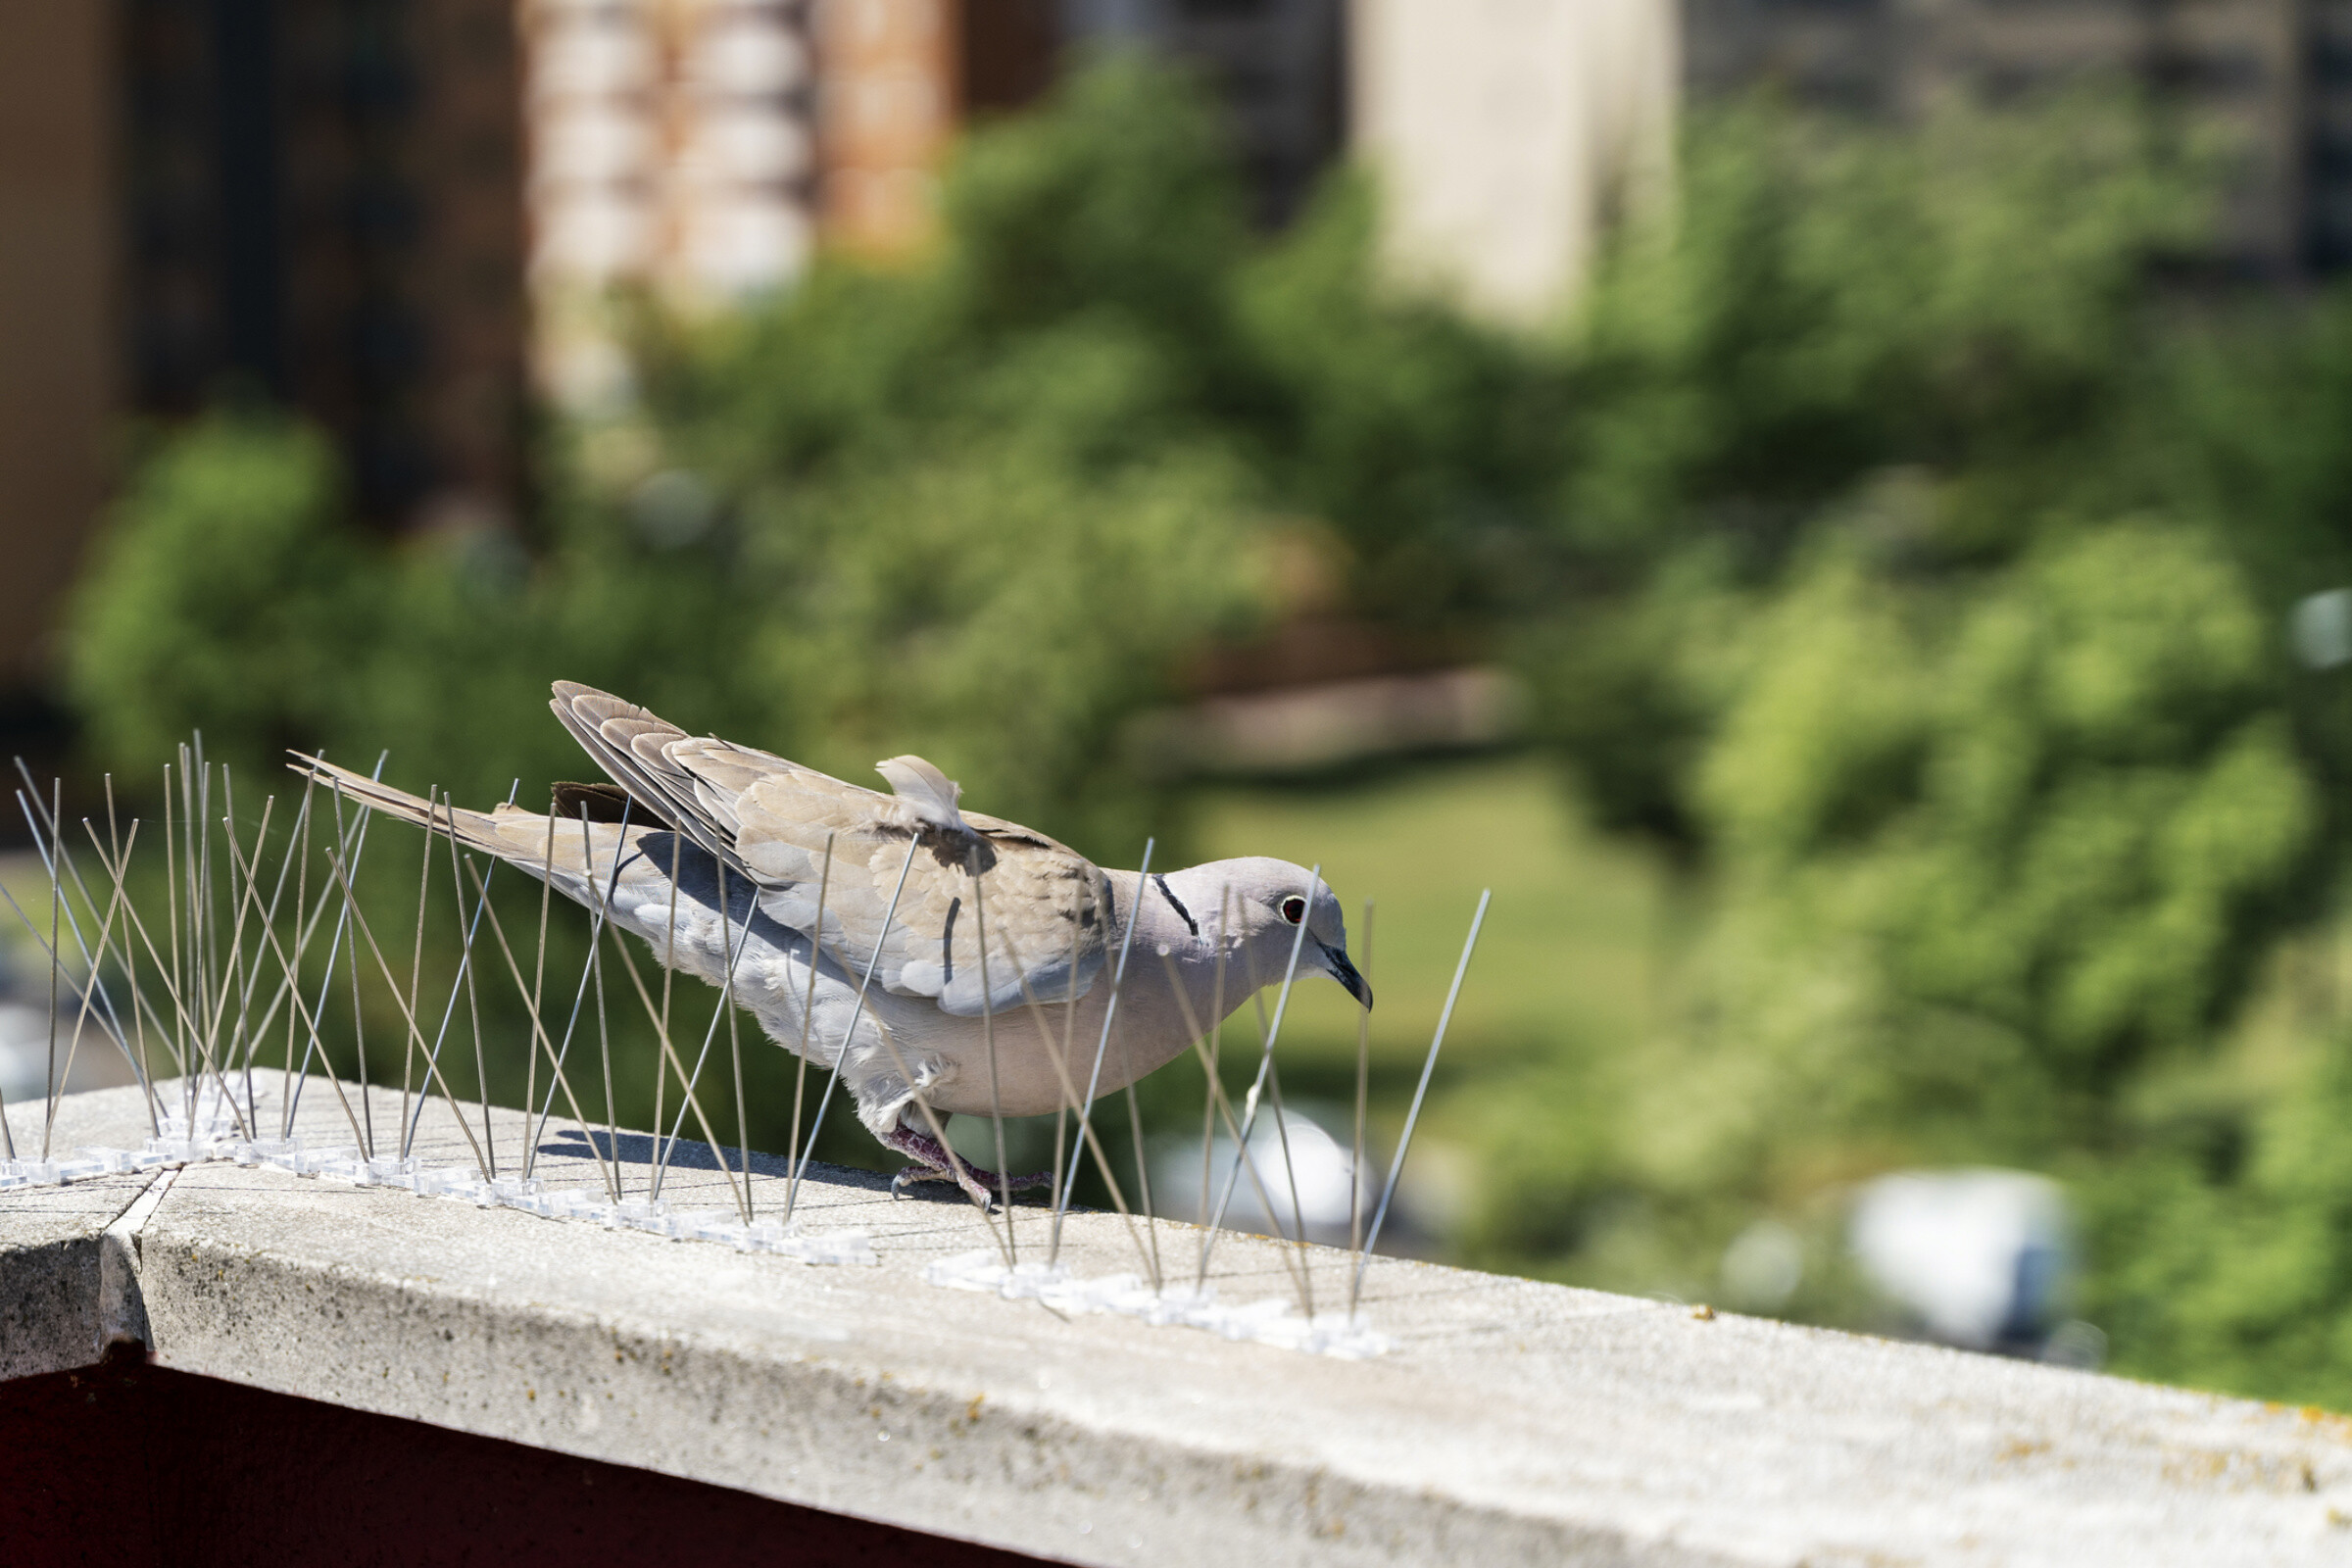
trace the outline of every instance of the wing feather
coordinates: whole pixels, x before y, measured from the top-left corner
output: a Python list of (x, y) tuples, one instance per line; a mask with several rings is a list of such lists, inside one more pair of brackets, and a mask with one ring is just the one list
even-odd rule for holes
[[(1024, 826), (956, 809), (956, 786), (920, 758), (893, 759), (884, 774), (906, 793), (889, 796), (715, 737), (696, 737), (604, 692), (559, 682), (552, 708), (591, 757), (649, 812), (672, 822), (757, 887), (761, 911), (788, 927), (814, 935), (853, 973), (874, 962), (877, 983), (898, 995), (932, 998), (945, 1012), (963, 1017), (1020, 1006), (1025, 989), (1042, 1004), (1085, 994), (1102, 965), (1108, 886), (1100, 869), (1066, 847)], [(812, 932), (829, 837), (833, 848), (822, 933)], [(903, 869), (906, 880), (895, 916), (884, 922)], [(987, 928), (986, 987), (983, 991), (980, 935)]]

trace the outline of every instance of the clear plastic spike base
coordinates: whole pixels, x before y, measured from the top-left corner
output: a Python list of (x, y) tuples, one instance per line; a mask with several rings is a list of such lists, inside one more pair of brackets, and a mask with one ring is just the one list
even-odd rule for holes
[(1199, 1287), (1172, 1281), (1156, 1291), (1137, 1274), (1118, 1274), (1091, 1279), (1076, 1278), (1066, 1265), (1025, 1262), (1008, 1267), (994, 1254), (981, 1250), (935, 1261), (924, 1269), (925, 1282), (941, 1287), (996, 1295), (1007, 1299), (1035, 1299), (1070, 1316), (1101, 1313), (1130, 1316), (1156, 1326), (1189, 1326), (1229, 1338), (1346, 1359), (1364, 1359), (1385, 1353), (1392, 1342), (1369, 1327), (1362, 1313), (1319, 1313), (1310, 1319), (1298, 1314), (1287, 1300), (1267, 1299), (1234, 1307), (1218, 1303), (1214, 1285)]
[(870, 1265), (880, 1262), (867, 1232), (856, 1230), (811, 1235), (773, 1219), (746, 1223), (733, 1213), (715, 1210), (677, 1211), (660, 1200), (633, 1199), (612, 1204), (603, 1193), (581, 1188), (549, 1192), (541, 1179), (505, 1176), (486, 1180), (477, 1169), (464, 1166), (429, 1167), (417, 1158), (384, 1155), (368, 1158), (353, 1144), (309, 1148), (300, 1137), (246, 1139), (241, 1128), (260, 1121), (257, 1104), (233, 1106), (216, 1084), (206, 1084), (190, 1117), (178, 1108), (162, 1112), (159, 1131), (139, 1149), (77, 1148), (70, 1158), (0, 1159), (0, 1191), (64, 1185), (111, 1174), (222, 1161), (364, 1187), (390, 1188), (486, 1208), (509, 1207), (544, 1218), (586, 1221), (612, 1229), (635, 1230), (677, 1240), (720, 1243), (742, 1252), (776, 1254), (812, 1264)]

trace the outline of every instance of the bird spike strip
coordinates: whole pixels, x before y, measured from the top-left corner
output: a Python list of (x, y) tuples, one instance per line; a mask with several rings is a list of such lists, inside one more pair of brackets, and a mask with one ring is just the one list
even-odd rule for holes
[[(732, 956), (691, 1066), (672, 1036), (675, 897), (658, 1000), (607, 910), (612, 887), (591, 889), (581, 968), (559, 1032), (543, 1006), (565, 988), (547, 973), (552, 913), (546, 885), (527, 967), (489, 894), (496, 863), (463, 849), (447, 796), (425, 828), (406, 955), (389, 954), (360, 890), (373, 809), (309, 778), (290, 813), (271, 797), (240, 813), (230, 770), (204, 758), (201, 735), (162, 770), (162, 831), (121, 811), (109, 774), (103, 819), (64, 820), (62, 785), (41, 791), (20, 759), (17, 798), (46, 883), (46, 907), (27, 908), (4, 883), (0, 892), (50, 971), (40, 1143), (25, 1148), (0, 1113), (0, 1192), (215, 1160), (347, 1183), (840, 1266), (879, 1262), (866, 1231), (805, 1232), (793, 1211), (838, 1074), (838, 1057), (802, 1134), (811, 1042), (803, 1026), (782, 1213), (756, 1213), (736, 1009), (744, 1004)], [(1228, 979), (1255, 991), (1271, 977), (1227, 974), (1222, 955), (1230, 899), (1220, 899), (1214, 1014), (1203, 1028), (1184, 1005), (1203, 1085), (1200, 1227), (1197, 1266), (1185, 1280), (1164, 1267), (1132, 1083), (1128, 1118), (1140, 1213), (1132, 1209), (1093, 1117), (1103, 1055), (1116, 1048), (1117, 992), (1129, 979), (1133, 916), (1104, 982), (1113, 993), (1098, 1041), (1071, 1040), (1071, 995), (1037, 997), (1022, 981), (1022, 1007), (997, 1017), (988, 998), (986, 923), (980, 952), (992, 1076), (998, 1029), (1032, 1028), (1061, 1085), (1044, 1256), (1022, 1262), (1009, 1180), (971, 1203), (995, 1246), (928, 1265), (929, 1284), (1035, 1301), (1064, 1316), (1106, 1312), (1325, 1355), (1361, 1359), (1387, 1348), (1357, 1301), (1489, 905), (1482, 896), (1367, 1233), (1363, 1205), (1370, 1011), (1359, 1018), (1345, 1311), (1316, 1310), (1306, 1233), (1274, 1057), (1298, 959), (1295, 941), (1270, 1024), (1260, 1004), (1257, 1077), (1238, 1109), (1219, 1077)], [(603, 952), (610, 944), (656, 1037), (654, 1160), (640, 1191), (622, 1165)], [(59, 1102), (84, 1055), (115, 1054), (143, 1095), (150, 1135), (138, 1149), (52, 1149)], [(1297, 1298), (1223, 1305), (1207, 1275), (1214, 1240), (1244, 1175), (1275, 1231)], [(1090, 1155), (1136, 1248), (1140, 1272), (1080, 1279), (1057, 1256), (1078, 1170)], [(522, 1048), (524, 1149), (501, 1151), (495, 1136), (480, 987), (505, 979), (530, 1023)], [(690, 1115), (724, 1182), (733, 1211), (672, 1207), (661, 1191)], [(559, 1102), (595, 1164), (596, 1188), (564, 1187), (533, 1168)], [(727, 1022), (738, 1134), (735, 1152), (721, 1145), (700, 1088), (722, 1016)], [(427, 934), (444, 878), (454, 903), (458, 962), (445, 990), (425, 996)], [(296, 1136), (296, 1110), (313, 1076), (323, 1076), (350, 1139), (326, 1145)], [(372, 1090), (393, 1091), (381, 1048), (371, 1068), (364, 1022), (399, 1020), (398, 1124), (379, 1127)], [(469, 1162), (433, 1166), (418, 1153), (417, 1129), (436, 1099), (463, 1137)], [(572, 1080), (572, 1042), (593, 1009), (604, 1116), (594, 1118)], [(1283, 1170), (1270, 1181), (1250, 1142), (1262, 1098), (1271, 1098)], [(256, 1066), (277, 1068), (283, 1103), (267, 1118)], [(976, 917), (987, 921), (986, 867), (969, 866)], [(945, 1149), (944, 1119), (916, 1093), (913, 1107)], [(990, 1115), (999, 1173), (1006, 1172), (1004, 1115)], [(1220, 1123), (1233, 1152), (1220, 1182), (1212, 1170)], [(161, 842), (162, 874), (135, 856)], [(356, 1065), (356, 1096), (330, 1063)], [(739, 955), (749, 924), (727, 933)]]

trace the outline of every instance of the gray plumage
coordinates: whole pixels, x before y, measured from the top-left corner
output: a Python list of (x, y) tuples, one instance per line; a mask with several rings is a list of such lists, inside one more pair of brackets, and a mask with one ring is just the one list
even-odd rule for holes
[[(511, 862), (592, 909), (611, 891), (610, 920), (670, 960), (671, 865), (676, 864), (674, 968), (719, 986), (727, 940), (738, 946), (731, 990), (775, 1041), (792, 1051), (807, 1037), (811, 1063), (840, 1071), (860, 1119), (877, 1139), (936, 1171), (948, 1161), (908, 1110), (917, 1095), (942, 1116), (992, 1112), (986, 1014), (995, 1014), (997, 1108), (1011, 1116), (1048, 1112), (1087, 1089), (1130, 912), (1134, 948), (1098, 1087), (1104, 1094), (1156, 1069), (1190, 1047), (1187, 1017), (1210, 1023), (1220, 928), (1226, 945), (1225, 1013), (1282, 976), (1302, 915), (1299, 974), (1329, 974), (1368, 1005), (1370, 994), (1348, 959), (1338, 899), (1302, 867), (1254, 857), (1151, 875), (1099, 868), (1063, 845), (1023, 826), (959, 808), (959, 788), (927, 760), (904, 756), (876, 765), (895, 793), (868, 791), (760, 751), (686, 732), (606, 693), (564, 681), (555, 686), (554, 711), (626, 797), (627, 821), (575, 819), (581, 788), (563, 803), (550, 861), (548, 815), (504, 806), (486, 813), (438, 806), (311, 757), (294, 765), (372, 808), (455, 834), (462, 843)], [(860, 1014), (857, 993), (870, 963), (875, 976)], [(823, 929), (815, 930), (820, 878), (824, 883)], [(1066, 1026), (1070, 1059), (1055, 1071)], [(883, 919), (904, 872), (895, 917)]]

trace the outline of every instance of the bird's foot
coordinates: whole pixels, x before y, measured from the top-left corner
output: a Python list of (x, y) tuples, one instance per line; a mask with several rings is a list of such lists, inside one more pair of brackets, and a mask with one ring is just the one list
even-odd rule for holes
[(954, 1158), (936, 1140), (901, 1125), (882, 1141), (888, 1147), (918, 1162), (900, 1171), (892, 1180), (892, 1194), (895, 1200), (906, 1185), (931, 1181), (955, 1181), (966, 1195), (987, 1205), (994, 1205), (1007, 1189), (1013, 1192), (1052, 1185), (1052, 1172), (1039, 1172), (1004, 1178), (985, 1169)]

